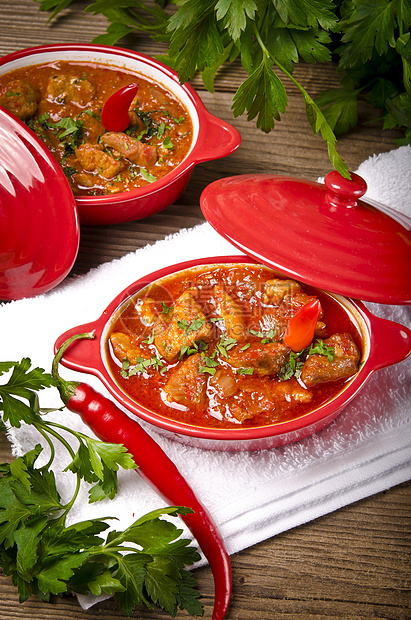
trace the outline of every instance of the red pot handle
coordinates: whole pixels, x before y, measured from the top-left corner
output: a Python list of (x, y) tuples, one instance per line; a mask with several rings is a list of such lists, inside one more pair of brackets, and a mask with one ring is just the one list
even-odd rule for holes
[(71, 347), (65, 354), (62, 362), (64, 366), (73, 370), (77, 371), (90, 373), (94, 375), (101, 376), (102, 366), (100, 351), (100, 335), (98, 326), (98, 322), (93, 322), (71, 328), (57, 338), (54, 347), (54, 354), (67, 339), (76, 334), (90, 332), (94, 332), (97, 336), (92, 339), (84, 339), (75, 341), (76, 346)]
[(370, 318), (372, 335), (371, 340), (371, 352), (370, 356), (373, 362), (373, 368), (375, 370), (399, 363), (407, 358), (411, 353), (411, 330), (408, 328), (398, 323), (372, 315)]
[(193, 155), (195, 163), (199, 163), (224, 157), (235, 151), (241, 145), (241, 136), (237, 129), (228, 123), (210, 113), (205, 108), (199, 112), (200, 130)]

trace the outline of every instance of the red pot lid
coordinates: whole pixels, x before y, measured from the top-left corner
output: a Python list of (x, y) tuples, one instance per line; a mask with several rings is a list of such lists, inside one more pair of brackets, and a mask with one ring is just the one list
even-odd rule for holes
[(325, 177), (325, 185), (304, 180), (266, 174), (242, 175), (221, 179), (211, 184), (203, 191), (200, 200), (202, 210), (209, 223), (225, 238), (248, 255), (284, 274), (316, 287), (357, 299), (388, 304), (411, 304), (411, 219), (385, 206), (360, 200), (367, 188), (365, 181), (353, 173), (349, 181), (334, 170)]
[(48, 291), (63, 280), (72, 267), (77, 255), (79, 244), (79, 222), (73, 193), (59, 165), (40, 140), (20, 121), (5, 109), (0, 107), (0, 300), (14, 300), (37, 295)]

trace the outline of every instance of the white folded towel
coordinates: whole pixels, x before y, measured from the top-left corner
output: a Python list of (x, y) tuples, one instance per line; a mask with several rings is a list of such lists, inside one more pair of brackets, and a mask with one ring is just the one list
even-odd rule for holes
[[(355, 501), (411, 479), (411, 358), (399, 364), (376, 372), (356, 399), (324, 430), (297, 443), (275, 449), (248, 453), (224, 453), (192, 448), (157, 435), (153, 429), (148, 429), (181, 471), (213, 516), (219, 526), (230, 554)], [(139, 277), (165, 265), (197, 257), (236, 254), (236, 250), (206, 223), (189, 230), (185, 230), (96, 269), (83, 276), (68, 279), (53, 290), (39, 297), (3, 304), (0, 308), (0, 359), (17, 361), (24, 357), (30, 357), (34, 365), (50, 370), (54, 340), (68, 328), (96, 319), (115, 295)], [(363, 163), (358, 171), (369, 184), (367, 195), (411, 216), (411, 147), (407, 146), (371, 158)], [(119, 493), (114, 500), (88, 505), (85, 494), (75, 505), (72, 521), (110, 515), (118, 518), (116, 529), (126, 527), (141, 514), (164, 505), (154, 491), (133, 472), (119, 472)], [(14, 455), (20, 455), (42, 439), (28, 426), (8, 433)], [(368, 304), (374, 313), (411, 327), (411, 307)], [(103, 393), (108, 394), (97, 379), (62, 368), (61, 373), (65, 379), (85, 380)], [(89, 434), (77, 415), (66, 412), (52, 415), (75, 428)], [(42, 407), (61, 406), (56, 390), (46, 390), (40, 394)], [(72, 482), (73, 475), (58, 473), (58, 484), (63, 498)], [(91, 603), (83, 600), (84, 607)]]

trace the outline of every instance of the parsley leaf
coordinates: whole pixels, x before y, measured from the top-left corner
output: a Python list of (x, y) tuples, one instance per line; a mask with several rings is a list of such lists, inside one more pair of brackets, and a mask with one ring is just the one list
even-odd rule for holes
[(361, 90), (355, 89), (342, 88), (340, 89), (326, 89), (321, 95), (315, 99), (315, 103), (320, 107), (332, 130), (338, 135), (348, 131), (349, 128), (355, 126), (358, 120), (357, 107), (357, 100)]
[(191, 79), (197, 70), (202, 70), (207, 66), (214, 65), (224, 50), (221, 34), (217, 26), (217, 21), (214, 12), (214, 0), (183, 0), (178, 10), (169, 19), (166, 32), (170, 33), (169, 56), (174, 67), (178, 68), (179, 80), (183, 83)]
[(290, 356), (287, 362), (278, 374), (280, 381), (285, 381), (289, 379), (294, 376), (299, 377), (301, 373), (304, 363), (306, 356), (306, 350), (296, 353), (291, 351)]
[(136, 464), (124, 446), (116, 444), (104, 443), (90, 438), (77, 432), (77, 438), (79, 441), (79, 446), (76, 454), (71, 462), (64, 471), (71, 471), (74, 473), (78, 473), (81, 478), (90, 483), (97, 482), (95, 486), (91, 488), (89, 493), (90, 501), (99, 501), (107, 496), (112, 500), (117, 492), (117, 477), (112, 475), (120, 466), (124, 469), (132, 469), (136, 467)]
[(149, 358), (145, 358), (141, 357), (137, 358), (135, 363), (132, 366), (127, 358), (123, 358), (122, 367), (120, 373), (124, 378), (127, 378), (137, 374), (145, 373), (148, 369), (153, 368), (157, 370), (164, 368), (165, 363), (163, 359), (155, 357), (154, 355)]
[(191, 322), (186, 319), (176, 321), (178, 327), (184, 331), (186, 336), (192, 331), (196, 331), (200, 329), (204, 324), (206, 320), (199, 318), (197, 315)]
[(120, 548), (125, 543), (131, 543), (138, 546), (139, 551), (124, 556), (118, 553), (116, 557), (118, 565), (113, 574), (126, 589), (115, 596), (123, 610), (129, 614), (136, 604), (146, 601), (145, 590), (149, 594), (150, 598), (174, 617), (178, 605), (183, 609), (191, 608), (195, 615), (202, 615), (201, 605), (197, 602), (198, 594), (194, 588), (194, 583), (184, 567), (197, 561), (200, 557), (195, 549), (189, 545), (190, 540), (182, 539), (177, 540), (181, 533), (171, 522), (159, 520), (162, 514), (173, 516), (191, 511), (181, 507), (170, 507), (163, 510), (156, 510), (139, 519), (123, 532), (112, 531), (107, 538), (106, 550), (110, 553), (112, 548)]
[(337, 20), (334, 14), (334, 6), (332, 0), (288, 0), (288, 3), (281, 0), (273, 0), (273, 4), (284, 24), (294, 24), (300, 28), (315, 27), (320, 26), (325, 29), (330, 29), (336, 26)]
[(240, 37), (241, 33), (245, 31), (248, 19), (254, 20), (257, 9), (257, 3), (253, 0), (219, 0), (216, 4), (215, 8), (217, 20), (222, 22), (222, 29), (226, 30), (235, 43)]
[(190, 356), (198, 352), (199, 351), (203, 351), (207, 348), (207, 344), (202, 340), (197, 341), (199, 342), (192, 342), (191, 345), (182, 345), (180, 351), (180, 359), (185, 355)]
[(162, 307), (162, 313), (167, 315), (173, 308), (173, 306), (167, 306), (167, 304), (163, 301), (161, 301)]
[(14, 367), (16, 363), (14, 362), (0, 362), (0, 376), (7, 372)]
[(394, 33), (396, 26), (395, 15), (393, 11), (393, 1), (381, 0), (365, 1), (359, 2), (353, 14), (343, 23), (344, 33), (341, 40), (345, 45), (341, 51), (340, 64), (342, 68), (352, 67), (360, 62), (365, 62), (371, 59), (374, 49), (380, 56), (386, 53), (389, 47), (395, 45), (395, 37)]
[(20, 363), (12, 362), (2, 362), (0, 369), (1, 375), (12, 369), (12, 373), (6, 384), (0, 385), (0, 411), (3, 411), (3, 422), (7, 422), (12, 426), (20, 428), (22, 420), (29, 424), (37, 418), (37, 391), (49, 387), (54, 384), (52, 376), (40, 368), (36, 368), (30, 369), (31, 365), (31, 361), (27, 358), (23, 358)]
[(242, 115), (246, 109), (248, 111), (247, 120), (251, 120), (257, 117), (257, 127), (268, 133), (273, 129), (275, 120), (280, 120), (280, 114), (285, 112), (288, 100), (284, 86), (281, 81), (271, 68), (269, 58), (265, 55), (260, 63), (254, 71), (239, 88), (234, 96), (232, 109), (235, 117)]

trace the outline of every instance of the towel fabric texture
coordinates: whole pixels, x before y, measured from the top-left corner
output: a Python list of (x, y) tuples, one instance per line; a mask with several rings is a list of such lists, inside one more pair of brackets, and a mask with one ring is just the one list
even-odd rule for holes
[[(411, 475), (411, 357), (399, 364), (376, 372), (353, 402), (324, 430), (297, 443), (270, 450), (240, 453), (226, 453), (192, 448), (158, 435), (154, 429), (145, 427), (174, 462), (211, 513), (220, 529), (231, 554), (296, 526), (410, 479)], [(50, 370), (54, 343), (58, 336), (71, 327), (96, 319), (115, 295), (141, 276), (169, 264), (197, 257), (239, 254), (206, 223), (179, 233), (92, 270), (84, 276), (70, 278), (48, 293), (37, 297), (0, 305), (0, 335), (1, 359), (17, 361), (24, 357), (30, 357), (34, 365)], [(384, 203), (411, 217), (411, 146), (405, 146), (370, 158), (361, 165), (357, 171), (368, 183), (367, 197)], [(145, 512), (165, 505), (153, 490), (131, 470), (119, 472), (119, 492), (114, 500), (88, 504), (86, 488), (72, 511), (72, 521), (105, 516), (117, 517), (116, 530), (124, 528)], [(13, 454), (18, 456), (43, 440), (30, 426), (8, 432)], [(411, 308), (406, 306), (367, 305), (376, 314), (411, 327)], [(63, 452), (54, 462), (58, 464), (57, 481), (62, 497), (68, 496), (73, 484), (73, 474), (60, 472), (68, 461)], [(66, 425), (90, 434), (77, 415), (65, 411), (48, 415)], [(96, 378), (80, 374), (61, 367), (63, 378), (86, 381), (108, 396), (107, 391)], [(55, 389), (40, 392), (41, 407), (59, 407), (61, 403)], [(81, 601), (85, 608), (94, 601), (88, 599)]]

